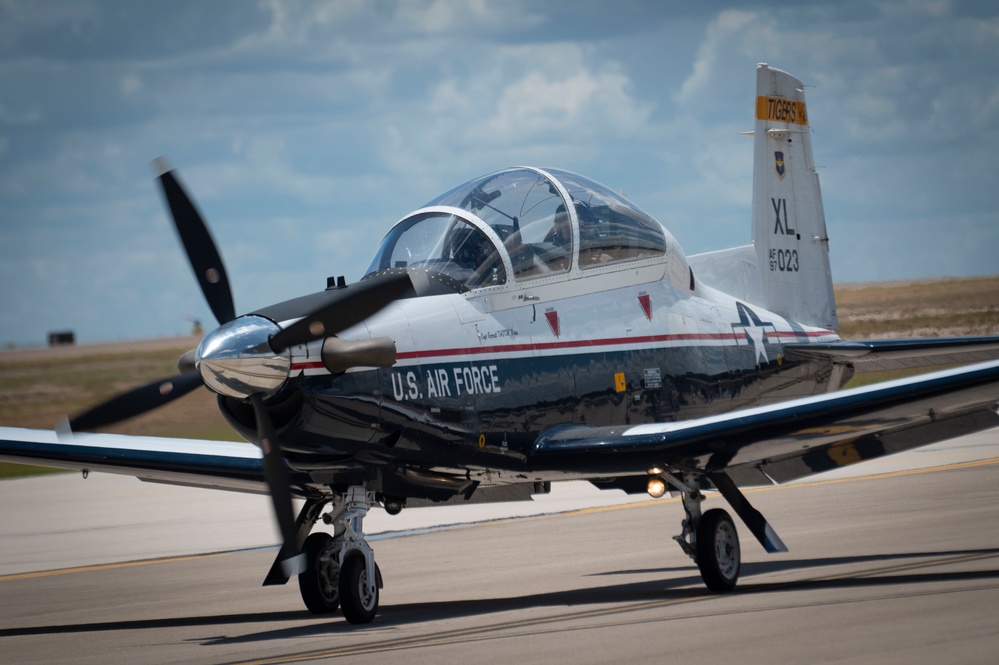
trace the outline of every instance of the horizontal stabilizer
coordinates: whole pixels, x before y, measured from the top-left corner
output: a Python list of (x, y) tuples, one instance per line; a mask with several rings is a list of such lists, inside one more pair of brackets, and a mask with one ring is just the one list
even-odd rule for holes
[(849, 364), (861, 372), (915, 368), (988, 361), (999, 359), (999, 337), (963, 337), (957, 338), (913, 339), (846, 341), (821, 344), (789, 344), (784, 347), (786, 358), (807, 360), (826, 359), (838, 364)]

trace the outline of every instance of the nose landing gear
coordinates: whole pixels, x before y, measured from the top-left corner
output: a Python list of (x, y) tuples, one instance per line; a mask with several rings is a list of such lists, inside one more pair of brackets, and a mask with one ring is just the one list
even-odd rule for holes
[[(321, 510), (331, 501), (328, 497), (308, 500), (302, 510), (295, 525), (306, 568), (297, 575), (300, 593), (308, 611), (318, 615), (332, 613), (341, 608), (348, 622), (355, 624), (369, 624), (376, 616), (379, 600), (379, 590), (383, 585), (381, 573), (375, 561), (373, 551), (366, 541), (362, 527), (364, 518), (375, 501), (375, 494), (362, 486), (352, 486), (343, 494), (333, 499), (333, 510), (322, 516), (323, 523), (334, 526), (333, 534), (318, 532), (306, 536), (320, 517)], [(264, 582), (264, 586), (286, 584), (291, 576), (280, 565), (287, 555), (283, 547)]]

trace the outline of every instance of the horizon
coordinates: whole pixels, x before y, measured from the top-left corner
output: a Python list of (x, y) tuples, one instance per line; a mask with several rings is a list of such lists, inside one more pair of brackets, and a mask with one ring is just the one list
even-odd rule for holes
[[(8, 343), (0, 347), (0, 354), (7, 352), (68, 349), (103, 346), (115, 347), (124, 344), (150, 344), (165, 343), (187, 339), (201, 340), (212, 328), (206, 327), (201, 334), (196, 334), (192, 331), (177, 333), (160, 337), (111, 339), (76, 342), (70, 344), (48, 345), (46, 340), (20, 345)], [(991, 279), (999, 281), (999, 273), (990, 275), (944, 276), (919, 278), (908, 280), (890, 280), (859, 282), (834, 282), (834, 289), (842, 288), (869, 287), (892, 287), (899, 286), (942, 283), (955, 281), (959, 282)], [(54, 333), (64, 331), (49, 331)], [(169, 346), (159, 348), (173, 348)]]

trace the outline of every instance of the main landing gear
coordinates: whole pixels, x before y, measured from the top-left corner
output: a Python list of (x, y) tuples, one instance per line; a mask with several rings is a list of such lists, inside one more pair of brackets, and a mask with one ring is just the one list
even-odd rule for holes
[[(706, 586), (714, 592), (729, 592), (736, 586), (741, 568), (741, 553), (738, 535), (733, 521), (726, 510), (712, 509), (702, 514), (701, 507), (704, 497), (700, 490), (702, 475), (684, 474), (681, 480), (670, 473), (660, 473), (660, 477), (680, 492), (686, 515), (681, 534), (674, 537), (680, 546), (696, 563)], [(761, 513), (751, 505), (730, 477), (723, 471), (713, 471), (703, 475), (713, 484), (768, 553), (788, 552), (787, 547)]]
[[(361, 486), (353, 486), (334, 502), (333, 510), (322, 517), (323, 521), (334, 526), (334, 533), (316, 532), (305, 538), (302, 550), (306, 558), (306, 568), (298, 577), (300, 593), (307, 608), (314, 614), (327, 614), (341, 609), (346, 620), (353, 624), (366, 624), (373, 620), (377, 612), (382, 579), (371, 548), (366, 541), (362, 528), (363, 519), (375, 501), (374, 494)], [(306, 505), (299, 519), (299, 533), (305, 535), (317, 520), (321, 504)], [(269, 579), (265, 584), (283, 582)]]
[(698, 566), (703, 580), (708, 589), (717, 592), (731, 591), (737, 584), (741, 566), (741, 554), (738, 536), (734, 523), (728, 513), (722, 509), (712, 509), (702, 514), (701, 507), (704, 497), (700, 490), (699, 478), (686, 474), (682, 481), (667, 475), (666, 480), (680, 491), (686, 516), (682, 524), (683, 531), (674, 538), (686, 554), (690, 556)]

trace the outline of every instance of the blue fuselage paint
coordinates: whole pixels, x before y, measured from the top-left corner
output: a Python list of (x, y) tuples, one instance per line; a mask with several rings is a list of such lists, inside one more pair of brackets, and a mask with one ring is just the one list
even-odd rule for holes
[[(771, 349), (772, 361), (756, 364), (750, 347), (695, 346), (677, 348), (587, 352), (570, 355), (507, 358), (495, 357), (449, 362), (432, 361), (404, 367), (306, 378), (299, 387), (304, 398), (297, 434), (286, 446), (328, 455), (355, 453), (362, 446), (398, 437), (392, 455), (401, 462), (458, 467), (470, 465), (509, 470), (530, 470), (530, 453), (540, 433), (563, 424), (632, 425), (699, 417), (826, 390), (829, 375), (814, 365), (775, 360), (779, 355), (776, 345)], [(614, 380), (623, 373), (623, 385)]]

